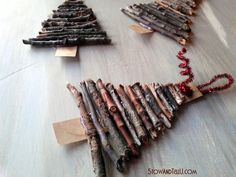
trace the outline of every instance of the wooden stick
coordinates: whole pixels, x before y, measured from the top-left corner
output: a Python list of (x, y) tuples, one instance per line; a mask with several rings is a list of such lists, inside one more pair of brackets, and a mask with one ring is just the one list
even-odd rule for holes
[(107, 90), (101, 79), (99, 79), (96, 84), (98, 89), (99, 90), (104, 102), (105, 102), (111, 115), (112, 115), (114, 121), (121, 134), (126, 141), (126, 142), (131, 150), (133, 155), (137, 156), (139, 153), (136, 146), (135, 145), (134, 141), (129, 133), (126, 128), (121, 115), (118, 108), (117, 107), (111, 96)]
[(106, 177), (106, 174), (104, 160), (102, 156), (102, 151), (99, 138), (95, 127), (93, 124), (85, 106), (82, 95), (75, 87), (70, 84), (68, 84), (67, 87), (74, 97), (76, 101), (76, 103), (80, 111), (81, 117), (81, 123), (83, 126), (85, 130), (85, 132), (88, 137), (88, 143), (90, 148), (93, 165), (95, 175), (97, 176), (95, 177)]
[(125, 123), (133, 138), (136, 145), (139, 146), (141, 145), (141, 143), (137, 135), (133, 126), (130, 122), (129, 120), (127, 111), (125, 110), (121, 103), (121, 100), (113, 85), (111, 84), (107, 84), (107, 88), (114, 101), (118, 108), (121, 113), (123, 119)]
[(169, 87), (163, 86), (161, 86), (163, 91), (164, 91), (165, 94), (168, 102), (169, 102), (175, 112), (176, 111), (179, 109), (178, 103), (175, 101), (175, 99), (168, 88)]
[(86, 101), (88, 104), (91, 115), (92, 120), (94, 125), (95, 126), (98, 133), (99, 137), (101, 141), (102, 146), (104, 150), (116, 166), (117, 169), (120, 170), (121, 170), (122, 165), (122, 161), (118, 157), (113, 149), (110, 144), (104, 130), (101, 126), (98, 120), (97, 116), (96, 111), (93, 104), (88, 92), (85, 82), (84, 81), (80, 83), (80, 85), (82, 92), (85, 97)]
[(136, 95), (132, 89), (131, 86), (127, 86), (126, 88), (127, 92), (128, 95), (135, 108), (143, 123), (145, 127), (148, 131), (152, 139), (156, 139), (157, 137), (157, 133), (154, 126), (152, 124), (150, 118), (147, 113), (138, 99)]
[(96, 18), (92, 12), (91, 14), (89, 14), (85, 16), (76, 17), (70, 18), (51, 18), (47, 19), (47, 22), (85, 22), (91, 20), (96, 20)]
[(173, 96), (178, 104), (179, 105), (181, 105), (184, 101), (184, 97), (182, 98), (179, 94), (175, 88), (173, 84), (168, 84), (167, 86)]
[[(83, 34), (90, 35), (91, 33), (95, 33), (93, 34), (92, 35), (96, 34), (94, 35), (98, 35), (94, 32), (100, 32), (102, 31), (98, 28), (85, 28), (83, 29), (64, 29), (49, 31), (40, 31), (39, 34), (40, 35), (42, 36), (43, 35), (47, 36), (48, 35), (56, 33), (56, 34), (64, 32), (72, 32), (72, 34), (77, 31), (80, 34), (85, 35)], [(77, 34), (75, 33), (75, 35), (79, 35)], [(102, 35), (104, 35), (103, 33)], [(105, 35), (106, 37), (106, 34)]]
[(96, 31), (82, 30), (84, 31), (78, 30), (68, 30), (70, 31), (60, 32), (53, 32), (40, 34), (37, 36), (38, 38), (42, 37), (51, 36), (55, 36), (70, 35), (82, 35), (80, 36), (87, 35), (100, 35), (107, 36), (107, 35), (105, 31)]
[(65, 27), (66, 26), (80, 26), (81, 24), (81, 27), (85, 27), (83, 25), (93, 24), (97, 24), (97, 20), (88, 21), (84, 22), (65, 22), (61, 21), (57, 22), (53, 21), (49, 22), (45, 20), (45, 21), (42, 22), (42, 26), (44, 27), (57, 26)]
[(83, 45), (106, 44), (110, 44), (111, 42), (111, 40), (106, 37), (94, 37), (90, 38), (86, 37), (79, 37), (77, 38), (71, 38), (67, 39), (55, 40), (46, 41), (42, 39), (41, 41), (37, 41), (39, 40), (37, 38), (33, 38), (28, 40), (23, 40), (24, 45), (25, 44), (29, 44), (35, 46), (72, 46)]
[(70, 12), (59, 12), (55, 11), (52, 15), (53, 18), (70, 18), (79, 17), (87, 15), (94, 13), (93, 12), (91, 8), (88, 8), (81, 11), (80, 11), (72, 12), (74, 11)]
[(171, 113), (168, 109), (164, 102), (160, 99), (158, 94), (157, 93), (155, 87), (156, 87), (155, 85), (157, 84), (153, 83), (147, 86), (150, 88), (150, 89), (152, 93), (156, 100), (156, 101), (165, 115), (167, 116), (169, 120), (171, 120), (173, 116), (173, 114), (171, 114)]
[(139, 139), (145, 144), (148, 140), (148, 137), (144, 126), (135, 109), (125, 92), (124, 87), (121, 85), (119, 85), (117, 89), (116, 89), (118, 94), (121, 99), (123, 107), (124, 107), (128, 114), (129, 119), (133, 125), (135, 129)]
[(154, 88), (159, 97), (163, 102), (168, 109), (172, 116), (172, 118), (174, 114), (174, 110), (171, 105), (168, 101), (168, 100), (161, 86), (158, 84), (158, 83), (154, 85)]
[(159, 131), (163, 131), (164, 129), (163, 124), (164, 122), (164, 124), (167, 128), (171, 128), (171, 124), (165, 114), (164, 115), (154, 96), (151, 91), (147, 85), (144, 85), (143, 88), (145, 97), (149, 105), (158, 117), (159, 118), (157, 128)]
[(87, 86), (92, 99), (95, 106), (100, 115), (100, 116), (103, 120), (107, 128), (109, 133), (108, 135), (109, 141), (117, 154), (122, 163), (122, 167), (121, 165), (119, 170), (123, 171), (124, 170), (124, 166), (123, 165), (125, 165), (123, 162), (129, 159), (130, 151), (130, 150), (125, 142), (123, 138), (119, 133), (117, 129), (112, 120), (105, 103), (104, 102), (101, 96), (96, 87), (95, 83), (91, 80), (87, 80)]

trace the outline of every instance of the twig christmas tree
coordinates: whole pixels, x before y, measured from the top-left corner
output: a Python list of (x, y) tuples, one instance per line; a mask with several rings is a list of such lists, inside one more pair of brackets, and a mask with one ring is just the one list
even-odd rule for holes
[(185, 15), (193, 15), (193, 12), (196, 5), (194, 0), (162, 0), (151, 3), (145, 3), (135, 4), (131, 5), (126, 8), (120, 10), (128, 16), (139, 23), (143, 27), (147, 28), (147, 29), (159, 32), (166, 36), (171, 38), (183, 45), (186, 45), (187, 42), (190, 41), (191, 31), (190, 25), (192, 21)]
[[(155, 140), (158, 135), (163, 134), (163, 131), (170, 128), (177, 111), (181, 108), (182, 105), (199, 97), (213, 92), (223, 90), (228, 88), (232, 85), (234, 81), (231, 75), (227, 74), (223, 74), (217, 75), (208, 82), (195, 87), (192, 83), (194, 78), (188, 59), (184, 55), (187, 49), (183, 48), (178, 54), (177, 57), (182, 63), (178, 66), (183, 69), (180, 73), (183, 76), (187, 76), (187, 79), (177, 84), (171, 84), (164, 85), (156, 83), (146, 84), (143, 85), (136, 83), (131, 86), (126, 86), (120, 85), (116, 87), (109, 83), (105, 85), (100, 78), (96, 83), (91, 80), (81, 82), (80, 86), (81, 86), (82, 93), (78, 92), (75, 87), (70, 84), (66, 86), (74, 96), (80, 110), (82, 122), (89, 140), (95, 175), (98, 177), (105, 176), (104, 171), (105, 167), (101, 156), (106, 154), (110, 157), (119, 171), (121, 171), (127, 167), (127, 161), (133, 156), (137, 157), (142, 146), (144, 144), (151, 138)], [(209, 86), (216, 81), (224, 78), (228, 81), (225, 85), (212, 87), (205, 89), (205, 87)], [(100, 141), (105, 152), (106, 153), (99, 155), (100, 149)], [(83, 93), (89, 109), (85, 109), (85, 104), (82, 97)], [(91, 140), (93, 140), (93, 146), (91, 146)]]
[(52, 17), (42, 22), (42, 30), (36, 38), (31, 38), (27, 40), (23, 40), (23, 44), (29, 44), (35, 46), (75, 46), (79, 45), (102, 44), (108, 44), (112, 42), (108, 37), (106, 33), (98, 23), (97, 19), (92, 10), (92, 9), (87, 7), (82, 0), (66, 0), (62, 5), (58, 6), (58, 9), (53, 11)]

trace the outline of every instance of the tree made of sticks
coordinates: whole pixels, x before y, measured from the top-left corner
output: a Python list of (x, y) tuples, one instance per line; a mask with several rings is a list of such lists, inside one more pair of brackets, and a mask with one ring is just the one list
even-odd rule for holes
[(86, 6), (83, 1), (79, 0), (66, 0), (63, 4), (58, 6), (57, 10), (53, 10), (53, 16), (42, 22), (42, 29), (39, 33), (39, 35), (34, 38), (31, 38), (27, 40), (23, 40), (23, 44), (29, 44), (35, 46), (42, 46), (40, 47), (49, 46), (71, 46), (84, 45), (103, 44), (107, 44), (112, 43), (107, 34), (102, 28), (99, 24), (94, 14), (92, 9)]
[[(150, 138), (154, 140), (159, 136), (163, 134), (164, 130), (171, 128), (177, 111), (186, 103), (204, 95), (229, 88), (234, 82), (232, 76), (226, 73), (217, 75), (207, 82), (197, 86), (193, 86), (194, 75), (189, 64), (189, 59), (184, 56), (186, 50), (185, 48), (178, 52), (177, 57), (181, 62), (179, 66), (181, 69), (180, 75), (188, 77), (178, 84), (170, 83), (165, 85), (156, 83), (144, 84), (136, 83), (132, 85), (123, 86), (122, 84), (114, 87), (112, 83), (105, 84), (100, 78), (96, 82), (89, 80), (80, 82), (81, 93), (73, 85), (69, 84), (66, 86), (75, 98), (78, 107), (80, 111), (81, 117), (80, 121), (85, 130), (90, 148), (93, 164), (94, 171), (96, 177), (106, 177), (106, 172), (103, 157), (105, 154), (110, 158), (118, 170), (122, 171), (127, 168), (127, 165), (131, 158), (139, 156), (142, 145), (147, 143)], [(210, 87), (215, 82), (220, 79), (227, 79), (227, 83), (223, 85)]]

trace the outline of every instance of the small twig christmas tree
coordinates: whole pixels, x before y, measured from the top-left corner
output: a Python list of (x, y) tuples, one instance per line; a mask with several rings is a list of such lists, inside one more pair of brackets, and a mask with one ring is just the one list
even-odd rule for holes
[(42, 30), (36, 38), (31, 38), (27, 40), (23, 40), (23, 44), (29, 44), (35, 46), (75, 46), (79, 45), (100, 44), (108, 44), (112, 41), (108, 38), (107, 34), (98, 23), (98, 22), (91, 8), (89, 8), (85, 5), (83, 1), (79, 0), (66, 0), (62, 5), (58, 6), (57, 10), (53, 10), (52, 17), (42, 22)]

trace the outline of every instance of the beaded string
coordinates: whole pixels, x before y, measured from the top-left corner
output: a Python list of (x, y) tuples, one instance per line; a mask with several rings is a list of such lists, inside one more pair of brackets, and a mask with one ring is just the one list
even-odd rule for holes
[[(225, 73), (224, 74), (220, 74), (215, 76), (209, 81), (205, 83), (198, 85), (197, 87), (201, 93), (202, 92), (204, 95), (214, 92), (224, 90), (230, 88), (234, 81), (233, 77), (229, 74)], [(184, 56), (184, 55), (187, 51), (186, 48), (183, 48), (182, 50), (178, 52), (177, 57), (182, 62), (179, 66), (179, 68), (183, 69), (180, 73), (181, 76), (187, 76), (187, 78), (185, 80), (178, 84), (178, 86), (181, 92), (185, 95), (190, 97), (193, 93), (193, 92), (189, 86), (186, 84), (188, 84), (193, 81), (194, 77), (194, 74), (192, 73), (192, 69), (189, 65), (189, 59)], [(210, 87), (206, 89), (203, 89), (208, 86), (209, 86), (218, 80), (220, 79), (227, 79), (228, 82), (226, 84), (218, 86), (212, 87)]]

